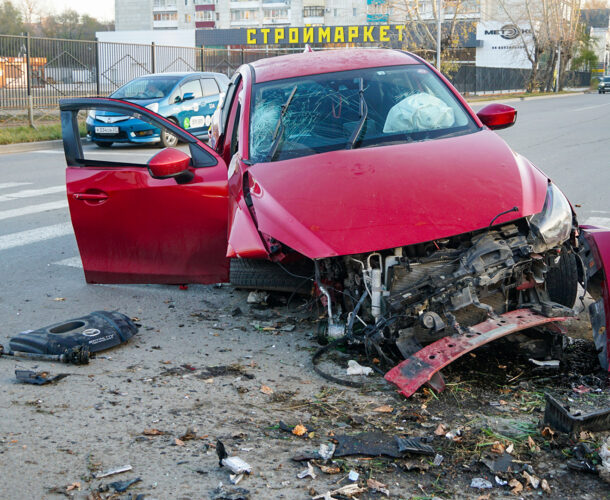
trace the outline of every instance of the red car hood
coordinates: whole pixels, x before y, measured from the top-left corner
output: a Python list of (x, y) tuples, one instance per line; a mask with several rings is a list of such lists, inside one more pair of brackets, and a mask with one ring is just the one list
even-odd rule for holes
[(366, 252), (414, 244), (459, 234), (486, 227), (497, 214), (517, 206), (519, 210), (500, 217), (495, 223), (501, 223), (539, 212), (544, 204), (548, 179), (524, 158), (514, 154), (502, 139), (491, 131), (484, 130), (469, 135), (423, 142), (361, 149), (336, 151), (289, 160), (253, 165), (248, 171), (257, 184), (251, 192), (259, 230), (310, 258), (320, 258)]

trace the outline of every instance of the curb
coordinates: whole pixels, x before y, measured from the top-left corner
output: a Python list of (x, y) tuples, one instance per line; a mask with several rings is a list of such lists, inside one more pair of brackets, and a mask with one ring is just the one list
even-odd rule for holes
[(561, 93), (563, 94), (551, 95), (532, 96), (524, 97), (508, 97), (508, 95), (506, 99), (482, 99), (470, 100), (466, 99), (467, 103), (472, 106), (479, 104), (484, 104), (494, 102), (516, 102), (533, 100), (550, 99), (580, 95), (591, 93), (590, 91), (576, 91), (578, 92)]
[(27, 152), (51, 149), (58, 150), (62, 148), (62, 140), (53, 140), (49, 141), (45, 141), (21, 143), (18, 143), (6, 145), (0, 145), (0, 155), (5, 154), (9, 154)]

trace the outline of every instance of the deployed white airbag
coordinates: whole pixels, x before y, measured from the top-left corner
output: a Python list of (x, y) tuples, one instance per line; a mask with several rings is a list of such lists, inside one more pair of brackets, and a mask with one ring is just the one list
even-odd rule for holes
[(401, 100), (390, 109), (385, 122), (383, 130), (384, 133), (407, 132), (421, 131), (445, 128), (451, 127), (455, 123), (455, 118), (453, 110), (445, 102), (438, 98), (427, 93), (418, 93), (409, 96)]

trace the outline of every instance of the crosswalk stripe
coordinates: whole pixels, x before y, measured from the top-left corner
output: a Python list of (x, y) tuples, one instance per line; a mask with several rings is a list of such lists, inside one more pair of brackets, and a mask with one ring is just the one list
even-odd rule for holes
[(0, 220), (21, 216), (39, 213), (54, 210), (65, 208), (68, 206), (68, 202), (64, 200), (57, 201), (35, 205), (31, 205), (24, 207), (10, 210), (0, 211)]
[(59, 261), (53, 263), (53, 264), (78, 268), (82, 268), (83, 267), (82, 263), (81, 258), (77, 256), (78, 257), (73, 257), (69, 258)]
[(70, 223), (63, 223), (59, 224), (53, 225), (30, 230), (0, 236), (0, 251), (22, 246), (43, 241), (50, 239), (68, 235), (73, 233), (72, 226)]
[(25, 182), (7, 182), (5, 183), (0, 183), (0, 189), (5, 189), (23, 186), (26, 185), (30, 185), (33, 183)]
[(39, 189), (29, 189), (3, 195), (0, 195), (0, 202), (9, 201), (25, 198), (65, 192), (65, 185), (58, 186), (53, 186), (45, 188)]
[(596, 226), (600, 226), (610, 228), (610, 218), (602, 217), (590, 217), (586, 219), (585, 224), (586, 225)]

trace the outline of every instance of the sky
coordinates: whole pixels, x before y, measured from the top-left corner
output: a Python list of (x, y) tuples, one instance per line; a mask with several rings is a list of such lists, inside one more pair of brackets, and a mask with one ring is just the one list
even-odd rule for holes
[[(87, 14), (103, 21), (114, 20), (114, 0), (39, 0), (39, 5), (47, 10), (58, 13), (66, 9), (71, 9), (75, 10), (81, 14)], [(14, 4), (19, 4), (17, 0)]]

